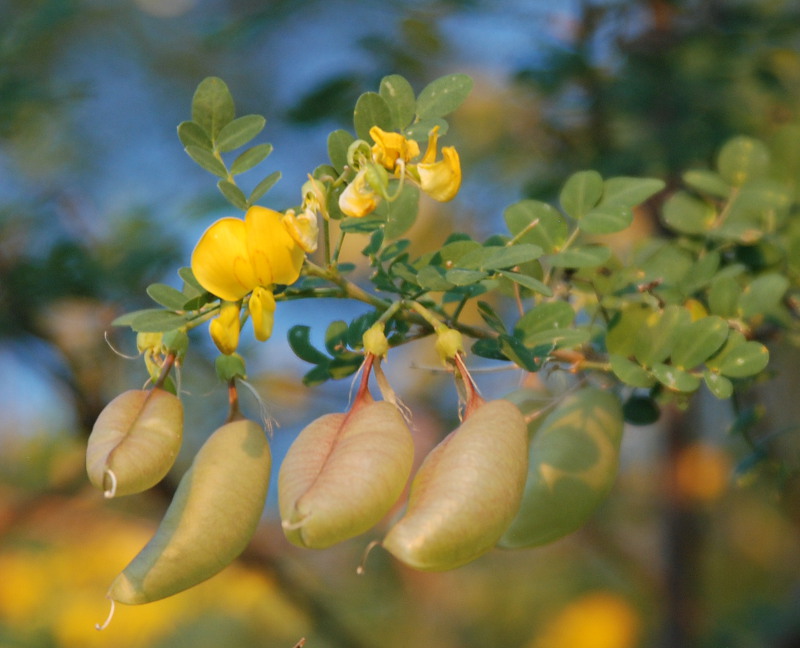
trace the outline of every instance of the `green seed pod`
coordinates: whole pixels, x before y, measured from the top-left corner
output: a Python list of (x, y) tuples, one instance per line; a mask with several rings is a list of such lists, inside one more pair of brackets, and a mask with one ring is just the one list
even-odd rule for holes
[(164, 477), (172, 466), (181, 446), (183, 422), (183, 407), (179, 398), (168, 392), (158, 388), (150, 390), (129, 390), (119, 395), (106, 406), (98, 417), (88, 440), (86, 459), (87, 473), (92, 484), (104, 491), (106, 497), (137, 493), (152, 487)]
[(529, 470), (524, 497), (517, 516), (499, 542), (500, 547), (519, 548), (541, 545), (558, 539), (574, 531), (584, 524), (606, 497), (616, 478), (620, 445), (623, 429), (623, 416), (619, 399), (612, 393), (594, 388), (585, 388), (568, 396), (544, 420), (532, 423), (533, 435), (530, 445)]
[(406, 422), (396, 406), (386, 401), (375, 401), (366, 392), (347, 413), (326, 414), (305, 427), (290, 448), (281, 466), (278, 482), (280, 512), (286, 537), (297, 546), (321, 549), (363, 533), (380, 521), (400, 497), (410, 474), (413, 458), (413, 441)]
[(212, 434), (197, 453), (190, 468), (183, 476), (161, 523), (152, 539), (113, 582), (107, 595), (110, 599), (126, 604), (140, 604), (165, 598), (195, 585), (213, 576), (233, 561), (245, 548), (254, 534), (262, 514), (270, 478), (271, 456), (267, 439), (261, 427), (252, 421), (240, 420), (223, 425)]
[(516, 513), (523, 493), (527, 468), (527, 431), (524, 419), (516, 406), (505, 400), (495, 400), (481, 404), (427, 456), (412, 482), (407, 512), (390, 530), (382, 544), (387, 550), (404, 563), (421, 570), (437, 571), (451, 569), (467, 563), (491, 549), (506, 529)]

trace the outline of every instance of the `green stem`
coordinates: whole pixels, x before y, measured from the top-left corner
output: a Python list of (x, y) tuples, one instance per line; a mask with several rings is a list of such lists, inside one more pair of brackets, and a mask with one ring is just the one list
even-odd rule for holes
[(332, 264), (338, 263), (338, 262), (346, 232), (342, 231), (341, 230), (333, 256)]
[(416, 301), (410, 301), (405, 304), (416, 312), (432, 327), (435, 332), (438, 332), (445, 328), (446, 326), (439, 315), (434, 313)]
[(326, 266), (331, 266), (331, 253), (330, 230), (330, 224), (328, 218), (323, 218), (323, 239), (324, 255), (324, 259)]
[(340, 275), (334, 266), (323, 268), (307, 260), (306, 265), (306, 271), (308, 275), (318, 277), (330, 281), (339, 287), (342, 292), (341, 296), (358, 300), (373, 306), (383, 311), (389, 308), (393, 303), (379, 298), (364, 290), (357, 285), (349, 281)]

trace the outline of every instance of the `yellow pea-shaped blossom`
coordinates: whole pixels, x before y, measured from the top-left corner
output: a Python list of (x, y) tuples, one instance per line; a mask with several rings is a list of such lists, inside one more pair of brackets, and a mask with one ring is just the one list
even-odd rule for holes
[[(273, 285), (278, 284), (290, 284), (298, 279), (303, 262), (304, 251), (287, 229), (281, 213), (255, 205), (246, 212), (244, 220), (228, 217), (216, 221), (202, 235), (192, 254), (191, 266), (197, 280), (206, 290), (228, 302), (237, 302), (251, 292), (250, 308), (258, 340), (266, 340), (271, 333), (274, 308)], [(230, 340), (231, 329), (229, 325), (224, 337)], [(224, 323), (220, 322), (217, 328), (219, 334)]]
[(298, 245), (307, 253), (312, 253), (317, 249), (318, 243), (319, 230), (316, 213), (310, 208), (306, 208), (299, 215), (295, 214), (294, 210), (289, 209), (282, 218), (283, 223), (287, 230)]
[(407, 162), (420, 154), (419, 146), (416, 141), (408, 139), (400, 133), (382, 131), (378, 126), (373, 126), (368, 133), (375, 143), (371, 150), (373, 159), (390, 171), (394, 170), (399, 158)]
[(345, 189), (339, 197), (339, 207), (344, 214), (350, 217), (363, 217), (374, 211), (380, 201), (380, 197), (373, 189), (367, 180), (367, 175), (368, 167), (365, 167), (358, 171), (356, 176)]
[(454, 198), (460, 187), (462, 177), (459, 156), (454, 147), (442, 147), (442, 160), (436, 161), (438, 137), (438, 126), (430, 132), (427, 150), (421, 160), (416, 166), (421, 189), (437, 201), (446, 202)]

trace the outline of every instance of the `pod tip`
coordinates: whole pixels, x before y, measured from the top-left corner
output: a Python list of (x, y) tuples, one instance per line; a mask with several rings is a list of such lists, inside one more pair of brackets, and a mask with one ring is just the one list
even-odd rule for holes
[(105, 490), (103, 494), (106, 499), (111, 499), (116, 495), (117, 487), (117, 479), (115, 473), (110, 469), (105, 470), (105, 474), (109, 479), (111, 483), (109, 488)]
[(363, 554), (361, 562), (356, 569), (356, 573), (359, 575), (363, 575), (366, 570), (366, 561), (370, 552), (371, 552), (374, 547), (379, 545), (382, 543), (377, 540), (372, 540), (367, 546)]
[(115, 601), (109, 597), (110, 605), (110, 610), (108, 616), (102, 624), (96, 623), (95, 628), (96, 630), (101, 631), (107, 628), (111, 621), (113, 617), (115, 610)]

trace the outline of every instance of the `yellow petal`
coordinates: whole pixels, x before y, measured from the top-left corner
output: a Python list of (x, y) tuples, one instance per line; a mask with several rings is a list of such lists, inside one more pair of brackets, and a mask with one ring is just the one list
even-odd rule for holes
[(360, 218), (372, 212), (377, 206), (380, 198), (369, 185), (366, 180), (366, 167), (359, 171), (354, 179), (345, 189), (339, 197), (339, 206), (342, 212), (347, 216)]
[(303, 211), (309, 209), (315, 214), (320, 213), (324, 219), (329, 220), (329, 215), (327, 209), (327, 192), (326, 185), (321, 182), (309, 174), (308, 176), (309, 180), (304, 184), (302, 189), (303, 197)]
[(163, 333), (143, 332), (138, 332), (136, 338), (137, 350), (141, 353), (148, 351), (152, 353), (157, 353), (161, 352), (162, 346)]
[(294, 240), (305, 252), (310, 253), (314, 252), (317, 248), (319, 231), (316, 214), (310, 209), (307, 209), (297, 216), (293, 210), (288, 210), (282, 219), (283, 223), (290, 235)]
[(428, 136), (428, 145), (425, 153), (419, 163), (428, 164), (433, 163), (436, 157), (437, 151), (438, 136), (439, 126), (437, 125), (432, 128)]
[(220, 313), (218, 317), (211, 321), (209, 327), (209, 331), (212, 339), (219, 350), (224, 354), (229, 355), (235, 352), (238, 346), (240, 331), (239, 313), (240, 309), (238, 302), (227, 302), (223, 301), (221, 305)]
[(290, 284), (298, 279), (304, 259), (304, 251), (294, 240), (283, 223), (281, 213), (264, 207), (256, 206), (249, 208), (245, 216), (247, 235), (246, 244), (253, 266), (257, 285), (266, 287), (275, 284)]
[(195, 276), (204, 289), (227, 301), (237, 301), (249, 292), (257, 284), (247, 250), (245, 224), (240, 218), (223, 218), (212, 224), (202, 235), (193, 252), (191, 260), (191, 266)]
[(461, 172), (459, 156), (454, 147), (444, 147), (442, 151), (443, 159), (437, 162), (429, 163), (419, 163), (416, 168), (420, 178), (420, 187), (434, 199), (443, 202), (451, 200), (458, 192), (461, 182)]
[(371, 149), (374, 160), (390, 171), (394, 169), (399, 158), (407, 162), (418, 155), (420, 151), (417, 142), (408, 139), (399, 133), (385, 131), (374, 125), (368, 132), (375, 143)]
[(272, 291), (262, 287), (257, 287), (253, 292), (248, 303), (256, 338), (260, 341), (266, 341), (271, 336), (274, 322), (274, 312), (276, 307), (276, 303)]

